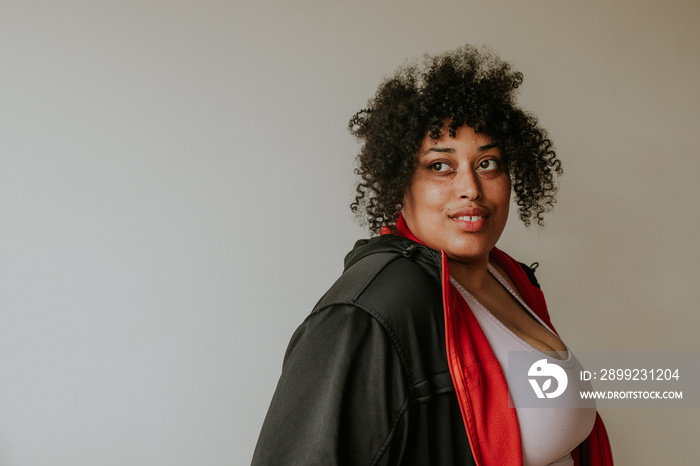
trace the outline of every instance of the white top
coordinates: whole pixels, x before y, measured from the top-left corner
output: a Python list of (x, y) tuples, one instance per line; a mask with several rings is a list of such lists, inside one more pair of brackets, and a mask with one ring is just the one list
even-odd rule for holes
[[(516, 335), (494, 316), (452, 277), (452, 282), (469, 305), (485, 335), (502, 369), (509, 387), (515, 384), (509, 379), (508, 351), (532, 352), (534, 360), (545, 358), (555, 363), (567, 372), (568, 380), (567, 390), (556, 400), (568, 407), (534, 408), (515, 407), (521, 435), (524, 466), (574, 466), (570, 452), (589, 435), (594, 425), (596, 413), (595, 407), (588, 408), (572, 407), (580, 403), (578, 396), (579, 390), (592, 390), (590, 382), (580, 381), (579, 372), (582, 368), (571, 351), (567, 349), (567, 360), (557, 359), (537, 349)], [(527, 305), (515, 292), (493, 266), (489, 263), (488, 270), (511, 294), (530, 315), (551, 332), (554, 333)], [(568, 403), (566, 397), (572, 398)]]

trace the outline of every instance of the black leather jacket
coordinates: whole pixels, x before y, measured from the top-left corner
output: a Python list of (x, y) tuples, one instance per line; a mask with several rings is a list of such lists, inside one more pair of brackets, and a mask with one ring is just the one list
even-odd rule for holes
[(281, 377), (262, 428), (252, 461), (252, 465), (474, 465), (473, 459), (451, 378), (446, 357), (440, 277), (440, 254), (403, 237), (385, 235), (371, 240), (360, 240), (346, 258), (345, 269), (341, 277), (322, 298), (293, 336), (286, 353)]

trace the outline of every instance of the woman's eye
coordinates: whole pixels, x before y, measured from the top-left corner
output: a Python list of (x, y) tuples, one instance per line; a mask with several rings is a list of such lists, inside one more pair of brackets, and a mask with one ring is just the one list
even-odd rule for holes
[(442, 162), (435, 162), (431, 164), (430, 163), (429, 167), (432, 171), (441, 172), (443, 172), (449, 170), (449, 166), (446, 163)]
[(484, 170), (494, 170), (498, 168), (499, 168), (499, 164), (498, 160), (494, 159), (488, 159), (481, 161), (479, 164), (479, 169)]

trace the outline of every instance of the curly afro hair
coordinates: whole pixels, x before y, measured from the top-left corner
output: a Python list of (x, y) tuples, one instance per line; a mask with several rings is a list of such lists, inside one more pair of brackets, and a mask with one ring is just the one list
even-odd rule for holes
[(534, 116), (521, 110), (516, 104), (515, 94), (524, 76), (486, 48), (477, 48), (467, 45), (450, 52), (434, 56), (424, 56), (421, 62), (399, 68), (396, 73), (381, 84), (366, 108), (356, 113), (349, 122), (349, 131), (362, 142), (355, 173), (359, 176), (354, 203), (349, 206), (362, 223), (368, 226), (372, 234), (377, 234), (383, 226), (393, 229), (417, 164), (417, 153), (423, 139), (427, 136), (437, 140), (447, 120), (450, 137), (454, 137), (459, 126), (466, 124), (479, 133), (487, 134), (500, 147), (509, 172), (520, 218), (528, 227), (534, 219), (538, 225), (543, 225), (543, 214), (554, 206), (556, 189), (554, 174), (562, 174), (561, 165), (544, 130)]

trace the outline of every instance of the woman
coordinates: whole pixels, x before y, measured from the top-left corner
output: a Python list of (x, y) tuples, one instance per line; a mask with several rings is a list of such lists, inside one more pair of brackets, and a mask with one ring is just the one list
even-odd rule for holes
[(515, 197), (521, 221), (542, 224), (543, 214), (554, 204), (554, 176), (562, 170), (544, 130), (515, 104), (514, 94), (523, 76), (487, 51), (467, 46), (446, 54), (425, 58), (422, 65), (404, 67), (381, 85), (367, 108), (355, 114), (349, 129), (363, 142), (357, 172), (361, 176), (352, 210), (364, 215), (374, 239), (359, 241), (345, 259), (345, 270), (293, 336), (286, 354), (282, 374), (257, 444), (252, 464), (385, 465), (516, 465), (613, 464), (604, 425), (593, 409), (546, 410), (510, 408), (505, 356), (513, 345), (533, 352), (554, 351), (567, 360), (566, 346), (552, 328), (542, 294), (530, 268), (517, 262), (495, 247), (507, 221), (511, 191)]

